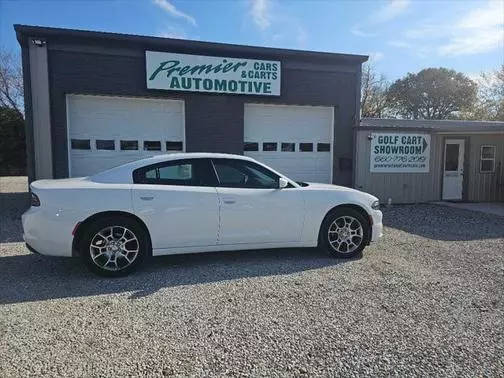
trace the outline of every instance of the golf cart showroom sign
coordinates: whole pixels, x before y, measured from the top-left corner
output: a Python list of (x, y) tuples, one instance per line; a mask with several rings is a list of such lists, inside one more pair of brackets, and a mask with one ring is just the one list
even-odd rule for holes
[(393, 133), (371, 133), (370, 172), (397, 173), (424, 173), (429, 172), (430, 146), (430, 134)]
[(237, 58), (229, 58), (193, 55), (146, 51), (146, 70), (147, 88), (180, 91), (206, 92), (255, 95), (280, 96), (280, 62)]

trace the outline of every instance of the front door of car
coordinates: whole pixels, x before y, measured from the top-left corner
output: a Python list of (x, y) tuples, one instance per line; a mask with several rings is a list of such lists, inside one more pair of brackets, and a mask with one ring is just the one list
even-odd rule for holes
[(234, 159), (212, 159), (219, 182), (217, 189), (220, 201), (220, 226), (218, 243), (223, 245), (238, 244), (251, 244), (266, 243), (281, 243), (296, 242), (300, 240), (303, 227), (305, 209), (302, 195), (299, 188), (292, 187), (278, 189), (278, 175), (256, 163), (244, 160)]
[(134, 182), (132, 194), (135, 213), (146, 223), (151, 235), (153, 249), (162, 249), (178, 247), (196, 247), (216, 245), (219, 225), (219, 201), (215, 186), (215, 174), (208, 174), (214, 171), (209, 159), (186, 159), (161, 163), (139, 169), (134, 172)]

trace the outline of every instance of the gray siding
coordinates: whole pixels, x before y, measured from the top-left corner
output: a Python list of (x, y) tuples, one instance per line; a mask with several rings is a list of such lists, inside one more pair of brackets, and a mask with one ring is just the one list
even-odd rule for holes
[[(383, 204), (391, 197), (393, 203), (415, 203), (441, 200), (441, 177), (442, 145), (443, 137), (436, 135), (431, 135), (430, 160), (430, 169), (428, 173), (370, 173), (370, 158), (371, 142), (367, 136), (372, 132), (380, 132), (380, 130), (358, 130), (356, 133), (356, 155), (355, 188), (372, 194), (379, 198)], [(396, 130), (407, 134), (408, 130)]]
[[(469, 166), (468, 201), (504, 201), (504, 134), (496, 134), (494, 135), (471, 135), (470, 138)], [(482, 145), (491, 145), (496, 146), (496, 152), (495, 173), (480, 173), (480, 150)]]

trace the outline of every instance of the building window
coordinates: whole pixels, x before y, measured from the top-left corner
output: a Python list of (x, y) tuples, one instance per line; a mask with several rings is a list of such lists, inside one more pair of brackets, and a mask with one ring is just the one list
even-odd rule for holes
[(299, 151), (306, 152), (312, 152), (313, 150), (313, 143), (300, 143), (299, 146)]
[(167, 141), (166, 144), (166, 150), (169, 151), (182, 151), (183, 149), (183, 142), (179, 141)]
[(256, 142), (245, 142), (244, 145), (244, 151), (258, 151), (258, 143)]
[(295, 150), (295, 143), (289, 143), (283, 142), (281, 145), (281, 151), (284, 152), (294, 152)]
[(161, 141), (144, 141), (143, 148), (146, 151), (161, 151)]
[(495, 170), (495, 162), (496, 150), (496, 146), (486, 145), (482, 146), (481, 145), (480, 158), (480, 172), (483, 173), (493, 173)]
[(96, 149), (99, 150), (115, 150), (115, 144), (114, 140), (96, 140)]
[(277, 151), (277, 143), (275, 142), (264, 142), (263, 145), (263, 151)]
[(121, 140), (120, 142), (120, 146), (121, 150), (138, 150), (138, 141), (134, 140)]
[(329, 152), (330, 150), (330, 143), (318, 143), (317, 146), (317, 151), (320, 152)]
[(72, 149), (81, 150), (89, 150), (91, 149), (90, 144), (90, 140), (88, 139), (71, 139), (71, 147)]

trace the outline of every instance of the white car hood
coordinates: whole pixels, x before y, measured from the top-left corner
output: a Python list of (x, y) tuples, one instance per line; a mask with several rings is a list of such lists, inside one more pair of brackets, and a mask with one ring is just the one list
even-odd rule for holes
[(343, 191), (356, 192), (363, 193), (353, 188), (352, 188), (341, 186), (331, 184), (321, 183), (317, 183), (307, 182), (308, 186), (305, 188), (310, 189), (315, 189), (334, 190)]
[(333, 191), (341, 193), (346, 193), (356, 198), (360, 198), (365, 202), (371, 203), (379, 199), (378, 198), (368, 193), (355, 189), (347, 187), (330, 184), (320, 183), (315, 183), (307, 182), (308, 186), (303, 188), (307, 190), (322, 191)]

